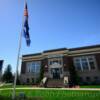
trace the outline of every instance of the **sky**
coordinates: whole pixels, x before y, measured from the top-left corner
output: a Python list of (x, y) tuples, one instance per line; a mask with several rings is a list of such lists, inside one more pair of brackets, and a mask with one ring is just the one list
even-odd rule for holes
[[(24, 54), (29, 54), (41, 52), (45, 50), (53, 49), (58, 48), (64, 48), (62, 47), (71, 48), (84, 46), (100, 44), (100, 0), (27, 0), (29, 16), (29, 22), (31, 43), (30, 47), (27, 47), (26, 44), (24, 37), (22, 39), (21, 57)], [(3, 71), (7, 65), (11, 63), (12, 69), (12, 71), (15, 72), (17, 55), (18, 50), (18, 46), (19, 34), (21, 33), (23, 20), (24, 2), (24, 0), (0, 0), (0, 59), (4, 59), (4, 66)], [(20, 65), (19, 68), (20, 70)]]

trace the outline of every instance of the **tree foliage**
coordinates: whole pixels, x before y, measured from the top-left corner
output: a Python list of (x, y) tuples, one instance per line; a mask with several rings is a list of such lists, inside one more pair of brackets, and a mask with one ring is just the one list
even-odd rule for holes
[(79, 78), (74, 66), (70, 66), (69, 71), (70, 69), (70, 75), (71, 81), (73, 84), (74, 85), (78, 85), (79, 83)]
[(3, 77), (3, 81), (7, 82), (8, 83), (12, 82), (13, 80), (12, 68), (10, 64), (8, 64), (4, 72)]
[(40, 70), (40, 76), (39, 81), (40, 83), (43, 78), (44, 72), (44, 66), (42, 64)]
[(69, 73), (70, 71), (70, 80), (71, 84), (76, 85), (80, 84), (79, 83), (79, 79), (76, 69), (75, 71), (75, 67), (71, 58), (69, 58), (70, 62)]

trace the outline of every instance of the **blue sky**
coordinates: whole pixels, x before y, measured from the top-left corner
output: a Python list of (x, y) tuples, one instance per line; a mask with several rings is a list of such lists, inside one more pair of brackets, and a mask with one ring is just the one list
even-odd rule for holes
[[(84, 46), (98, 44), (100, 44), (100, 0), (27, 0), (28, 4), (29, 16), (29, 22), (31, 42), (31, 46), (29, 47), (26, 46), (25, 40), (23, 37), (22, 44), (21, 55), (24, 54), (34, 53), (39, 52), (50, 49), (66, 47), (69, 48)], [(13, 68), (13, 71), (15, 71), (16, 62), (18, 45), (18, 38), (22, 28), (22, 24), (24, 5), (24, 0), (0, 0), (0, 59), (4, 59), (4, 69), (7, 64), (11, 64)]]

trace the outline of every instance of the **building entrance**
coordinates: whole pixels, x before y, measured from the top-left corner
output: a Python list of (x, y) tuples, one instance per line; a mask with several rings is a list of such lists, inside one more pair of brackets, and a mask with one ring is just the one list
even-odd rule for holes
[(53, 79), (60, 79), (60, 68), (52, 68), (52, 71)]

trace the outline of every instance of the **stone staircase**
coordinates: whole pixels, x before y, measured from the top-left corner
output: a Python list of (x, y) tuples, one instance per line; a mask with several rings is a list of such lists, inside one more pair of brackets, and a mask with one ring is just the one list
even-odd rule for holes
[(64, 86), (64, 84), (63, 79), (48, 79), (47, 83), (47, 87), (50, 88), (60, 88)]

